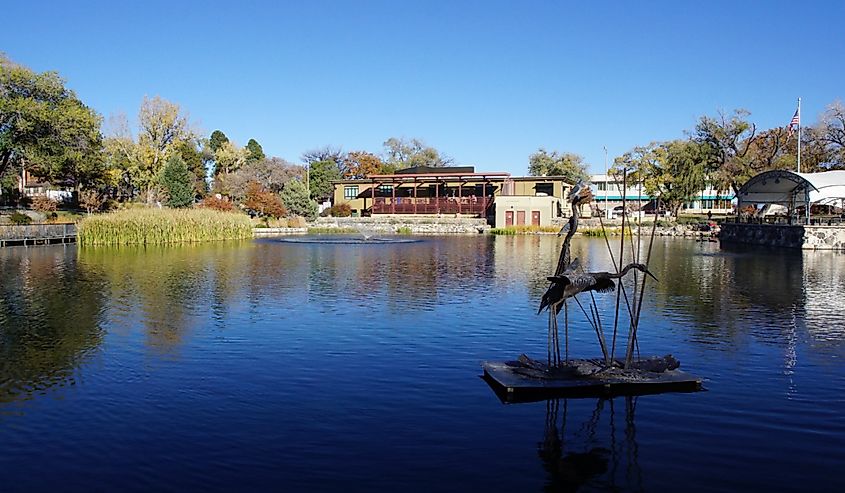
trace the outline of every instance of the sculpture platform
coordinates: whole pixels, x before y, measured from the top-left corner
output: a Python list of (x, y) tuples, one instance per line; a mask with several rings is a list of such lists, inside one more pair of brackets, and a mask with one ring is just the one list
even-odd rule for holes
[(518, 360), (505, 362), (482, 362), (484, 380), (488, 382), (503, 402), (521, 402), (561, 397), (607, 397), (621, 395), (638, 395), (671, 392), (693, 392), (702, 390), (702, 380), (698, 377), (678, 369), (679, 364), (672, 356), (642, 358), (634, 362), (629, 369), (622, 369), (622, 362), (617, 360), (611, 367), (607, 367), (602, 359), (573, 359), (557, 368), (550, 368), (545, 364), (521, 355)]

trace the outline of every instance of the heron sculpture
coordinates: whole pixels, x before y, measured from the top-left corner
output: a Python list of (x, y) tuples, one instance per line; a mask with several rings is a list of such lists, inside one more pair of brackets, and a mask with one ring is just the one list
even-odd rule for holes
[[(569, 219), (564, 225), (558, 233), (558, 236), (566, 235), (565, 236), (557, 266), (555, 271), (555, 275), (561, 275), (564, 271), (568, 270), (572, 262), (570, 250), (570, 242), (578, 227), (579, 213), (579, 209), (582, 204), (589, 203), (593, 198), (591, 190), (583, 181), (579, 181), (573, 188), (568, 196), (571, 206), (572, 214)], [(577, 264), (570, 270), (575, 270)]]
[[(560, 346), (557, 316), (562, 309), (564, 310), (566, 336), (568, 341), (568, 315), (566, 301), (580, 293), (593, 291), (601, 293), (613, 291), (616, 287), (614, 280), (622, 278), (632, 269), (638, 270), (657, 280), (644, 264), (636, 263), (628, 264), (617, 273), (603, 272), (582, 272), (579, 259), (571, 259), (570, 242), (578, 227), (579, 208), (582, 204), (590, 202), (593, 197), (589, 186), (583, 182), (578, 182), (568, 196), (572, 207), (572, 214), (568, 221), (561, 229), (558, 235), (566, 234), (554, 275), (547, 278), (551, 283), (542, 297), (538, 314), (547, 308), (549, 312), (548, 357), (548, 367), (556, 367), (560, 365)], [(600, 333), (600, 326), (596, 328), (603, 351), (605, 351), (603, 337)], [(598, 312), (594, 315), (598, 321)]]
[(645, 265), (638, 263), (630, 263), (617, 273), (603, 272), (579, 273), (566, 273), (562, 275), (547, 277), (552, 284), (542, 297), (538, 314), (547, 308), (552, 309), (559, 313), (562, 302), (582, 292), (593, 291), (602, 293), (607, 292), (612, 292), (616, 286), (614, 280), (622, 278), (632, 269), (636, 269), (656, 280), (658, 279), (649, 271)]
[[(580, 262), (577, 258), (573, 260), (571, 256), (570, 245), (571, 240), (578, 228), (579, 210), (581, 205), (590, 202), (593, 198), (592, 191), (585, 182), (579, 181), (572, 189), (568, 195), (572, 213), (569, 219), (559, 231), (558, 236), (565, 235), (557, 265), (554, 274), (557, 276), (580, 271)], [(549, 320), (548, 345), (548, 366), (557, 366), (560, 362), (560, 346), (557, 319), (558, 307), (557, 311), (550, 311)], [(548, 288), (551, 289), (553, 285)]]

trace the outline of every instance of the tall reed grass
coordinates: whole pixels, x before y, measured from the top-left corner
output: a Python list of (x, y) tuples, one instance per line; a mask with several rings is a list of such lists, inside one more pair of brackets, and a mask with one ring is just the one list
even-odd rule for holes
[(208, 209), (130, 209), (104, 214), (86, 217), (80, 222), (78, 230), (78, 243), (85, 245), (163, 244), (253, 238), (252, 227), (248, 216), (241, 213), (224, 212)]

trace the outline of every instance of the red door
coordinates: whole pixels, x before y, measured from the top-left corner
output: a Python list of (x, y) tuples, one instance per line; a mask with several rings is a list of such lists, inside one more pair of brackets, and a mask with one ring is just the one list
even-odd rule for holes
[(506, 211), (505, 214), (505, 225), (506, 227), (513, 226), (514, 218), (514, 216), (513, 211)]
[(517, 212), (517, 225), (520, 226), (526, 225), (525, 224), (526, 219), (526, 215), (525, 211), (521, 210)]
[(532, 225), (535, 226), (539, 226), (540, 224), (540, 211), (532, 211)]

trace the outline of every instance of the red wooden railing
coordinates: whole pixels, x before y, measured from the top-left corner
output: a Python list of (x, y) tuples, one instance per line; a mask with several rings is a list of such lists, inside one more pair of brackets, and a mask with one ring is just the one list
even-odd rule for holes
[(492, 203), (492, 199), (488, 197), (471, 197), (414, 198), (410, 197), (375, 197), (372, 209), (373, 214), (454, 214), (485, 215), (487, 210)]

